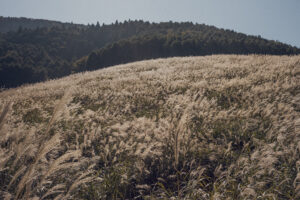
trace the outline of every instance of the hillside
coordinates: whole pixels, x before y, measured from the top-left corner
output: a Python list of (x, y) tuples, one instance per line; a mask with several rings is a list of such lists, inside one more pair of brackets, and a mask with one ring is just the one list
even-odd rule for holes
[(101, 24), (83, 26), (53, 22), (53, 25), (45, 26), (38, 26), (38, 20), (33, 20), (20, 18), (3, 18), (9, 21), (9, 24), (16, 24), (25, 20), (24, 25), (31, 20), (37, 27), (36, 29), (17, 29), (19, 31), (0, 34), (0, 87), (9, 88), (19, 86), (23, 84), (41, 82), (46, 80), (59, 78), (77, 72), (81, 72), (129, 62), (147, 59), (181, 56), (190, 56), (218, 54), (260, 54), (283, 55), (292, 55), (300, 53), (300, 49), (275, 41), (268, 40), (257, 36), (251, 36), (229, 30), (221, 29), (203, 24), (195, 24), (187, 22), (183, 23), (172, 22), (152, 23), (141, 21), (125, 21), (121, 23), (117, 21), (111, 25)]
[(76, 74), (61, 79), (10, 89), (0, 93), (0, 199), (87, 199), (235, 199), (300, 199), (300, 89), (300, 56), (215, 55), (211, 56), (159, 59), (126, 64), (91, 72)]

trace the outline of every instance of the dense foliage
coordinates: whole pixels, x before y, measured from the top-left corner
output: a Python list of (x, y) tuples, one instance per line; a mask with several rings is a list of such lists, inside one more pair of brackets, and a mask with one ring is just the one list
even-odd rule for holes
[[(99, 68), (132, 61), (161, 57), (180, 56), (200, 55), (233, 53), (244, 54), (256, 53), (257, 54), (298, 54), (300, 50), (294, 47), (277, 42), (263, 39), (258, 36), (250, 36), (232, 31), (220, 29), (202, 24), (164, 22), (166, 23), (152, 23), (140, 21), (126, 21), (122, 23), (116, 22), (110, 25), (100, 24), (84, 26), (60, 23), (48, 25), (51, 21), (42, 22), (37, 20), (37, 29), (32, 26), (21, 28), (14, 32), (4, 33), (0, 35), (0, 87), (14, 87), (26, 83), (32, 83), (61, 77), (72, 73)], [(17, 25), (22, 18), (17, 20)], [(14, 24), (11, 18), (11, 24)], [(34, 23), (33, 19), (30, 23)]]
[(18, 31), (20, 29), (33, 29), (45, 27), (51, 28), (52, 27), (64, 27), (62, 26), (69, 27), (84, 27), (84, 25), (75, 24), (71, 23), (64, 23), (56, 21), (45, 20), (41, 19), (33, 19), (21, 17), (22, 18), (12, 17), (4, 17), (0, 16), (0, 31), (1, 33), (5, 33), (14, 31)]
[(80, 71), (87, 70), (92, 70), (123, 63), (148, 59), (179, 56), (192, 56), (218, 54), (271, 54), (273, 55), (296, 54), (298, 50), (278, 42), (261, 39), (260, 37), (247, 36), (243, 34), (239, 34), (229, 31), (215, 30), (211, 32), (208, 29), (208, 32), (190, 31), (175, 32), (170, 32), (167, 34), (146, 35), (138, 37), (133, 37), (129, 39), (119, 41), (93, 52), (87, 57), (79, 61), (76, 66), (78, 67)]

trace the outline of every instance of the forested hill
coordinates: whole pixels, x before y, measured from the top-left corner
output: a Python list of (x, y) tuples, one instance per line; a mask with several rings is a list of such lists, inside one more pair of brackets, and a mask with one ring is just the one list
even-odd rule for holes
[[(264, 39), (259, 36), (250, 36), (229, 30), (219, 29), (213, 26), (209, 26), (202, 24), (168, 22), (160, 23), (152, 23), (141, 21), (133, 21), (129, 20), (121, 23), (117, 21), (111, 25), (99, 24), (100, 23), (85, 26), (60, 24), (51, 26), (42, 27), (37, 25), (35, 29), (23, 28), (19, 28), (14, 32), (0, 34), (0, 87), (14, 87), (26, 83), (32, 83), (60, 77), (76, 72), (96, 69), (122, 63), (139, 60), (163, 57), (219, 54), (265, 54), (288, 55), (300, 53), (298, 48), (278, 42)], [(17, 18), (16, 21), (21, 20)]]
[(80, 59), (75, 65), (78, 71), (93, 70), (117, 64), (156, 58), (180, 56), (192, 56), (218, 54), (258, 54), (287, 55), (299, 53), (298, 49), (290, 47), (281, 43), (262, 39), (258, 37), (248, 36), (241, 34), (237, 35), (233, 32), (223, 31), (212, 32), (208, 34), (202, 34), (196, 31), (185, 31), (167, 34), (145, 35), (147, 36), (134, 37), (116, 42), (92, 53), (87, 57)]
[(21, 17), (22, 18), (12, 17), (4, 17), (0, 16), (0, 31), (1, 33), (5, 33), (14, 31), (18, 31), (20, 29), (33, 29), (45, 27), (49, 28), (57, 26), (60, 27), (64, 27), (62, 26), (69, 27), (75, 27), (75, 26), (83, 28), (85, 26), (84, 25), (69, 23), (64, 23), (56, 21), (53, 21), (41, 19), (33, 19)]

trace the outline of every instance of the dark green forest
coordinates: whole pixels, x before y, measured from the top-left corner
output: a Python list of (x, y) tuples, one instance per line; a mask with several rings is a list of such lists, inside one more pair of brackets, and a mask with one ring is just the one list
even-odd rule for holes
[(10, 32), (17, 31), (21, 28), (26, 29), (33, 29), (45, 27), (49, 28), (54, 27), (64, 27), (62, 26), (69, 27), (79, 27), (83, 28), (86, 26), (85, 25), (69, 23), (63, 23), (58, 21), (54, 21), (41, 19), (33, 19), (22, 17), (19, 18), (15, 17), (4, 17), (0, 16), (0, 33), (5, 33)]
[[(133, 21), (129, 20), (121, 23), (117, 21), (109, 25), (98, 23), (85, 26), (65, 23), (53, 22), (45, 20), (45, 24), (38, 20), (36, 26), (20, 26), (19, 19), (12, 30), (6, 25), (1, 24), (2, 17), (0, 20), (0, 26), (4, 26), (7, 30), (0, 34), (0, 87), (8, 88), (18, 86), (27, 83), (33, 83), (61, 77), (73, 73), (97, 69), (123, 63), (147, 59), (180, 56), (189, 56), (219, 54), (261, 54), (284, 55), (300, 54), (300, 49), (279, 42), (264, 39), (259, 36), (250, 36), (230, 30), (219, 29), (215, 27), (202, 24), (194, 24), (189, 22), (181, 23), (172, 22), (152, 23), (141, 21)], [(34, 19), (29, 22), (34, 25)], [(11, 18), (9, 23), (14, 24)], [(18, 29), (14, 29), (18, 25)]]
[(78, 61), (75, 65), (79, 71), (92, 70), (122, 63), (126, 63), (134, 61), (149, 59), (179, 56), (190, 56), (218, 54), (271, 54), (275, 55), (290, 54), (296, 54), (298, 50), (284, 45), (277, 42), (273, 42), (254, 37), (250, 38), (247, 38), (243, 35), (232, 37), (232, 33), (228, 32), (213, 32), (205, 34), (200, 34), (196, 31), (185, 31), (183, 32), (172, 32), (164, 35), (162, 34), (158, 34), (141, 36), (119, 41), (93, 52), (88, 56)]

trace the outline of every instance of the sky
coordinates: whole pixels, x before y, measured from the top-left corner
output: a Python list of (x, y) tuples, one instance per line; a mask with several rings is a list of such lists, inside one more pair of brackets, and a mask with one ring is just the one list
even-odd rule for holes
[(117, 20), (121, 22), (128, 19), (135, 20), (135, 19), (153, 22), (170, 21), (175, 21), (179, 22), (188, 21), (196, 23), (211, 25), (221, 28), (228, 29), (252, 35), (260, 35), (265, 38), (282, 42), (295, 46), (300, 47), (300, 0), (0, 0), (0, 16), (21, 17), (44, 19), (85, 24), (98, 22), (101, 23), (110, 24)]

